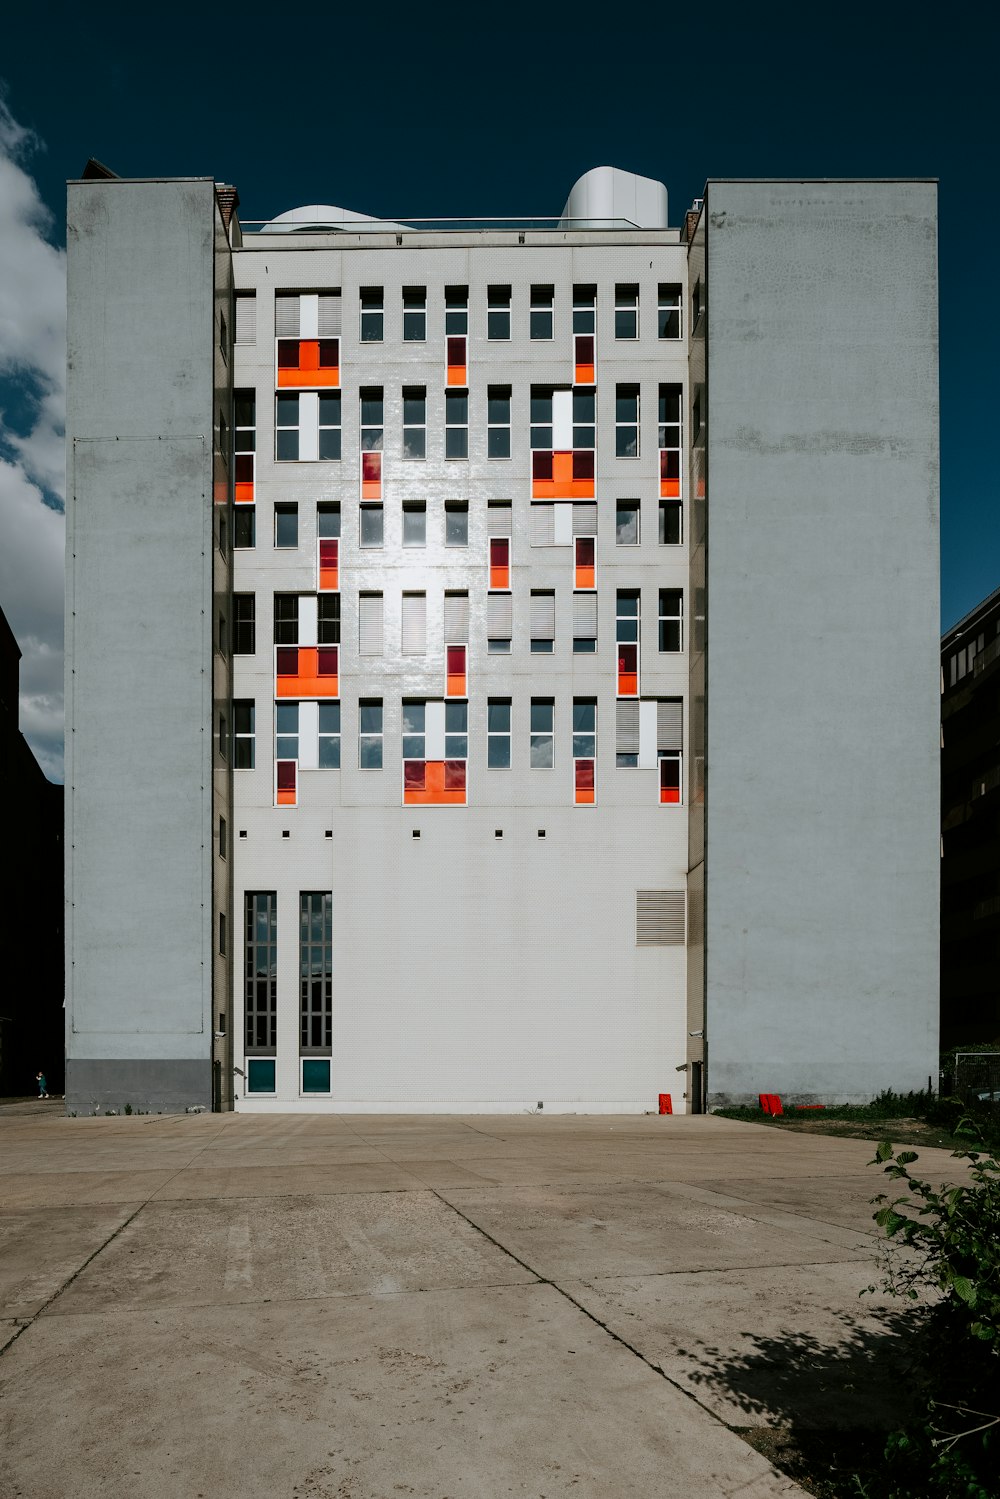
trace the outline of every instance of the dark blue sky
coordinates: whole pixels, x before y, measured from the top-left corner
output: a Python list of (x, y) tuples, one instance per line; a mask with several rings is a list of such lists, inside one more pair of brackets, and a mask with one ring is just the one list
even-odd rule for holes
[(994, 179), (998, 21), (983, 7), (957, 14), (890, 2), (879, 6), (639, 7), (398, 5), (126, 7), (122, 5), (21, 7), (5, 21), (1, 72), (11, 113), (47, 144), (30, 166), (61, 225), (65, 182), (94, 154), (122, 175), (211, 175), (237, 184), (244, 219), (261, 219), (303, 202), (331, 202), (386, 216), (558, 214), (573, 181), (590, 166), (609, 163), (666, 181), (675, 224), (710, 176), (933, 176), (941, 179), (942, 623), (947, 626), (1000, 583), (1000, 527), (996, 524), (998, 314), (993, 285), (998, 212)]

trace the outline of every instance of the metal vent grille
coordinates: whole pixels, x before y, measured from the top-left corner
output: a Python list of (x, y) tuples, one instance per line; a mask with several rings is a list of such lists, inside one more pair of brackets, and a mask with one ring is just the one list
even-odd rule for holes
[(636, 946), (649, 946), (683, 945), (685, 940), (685, 891), (636, 891)]

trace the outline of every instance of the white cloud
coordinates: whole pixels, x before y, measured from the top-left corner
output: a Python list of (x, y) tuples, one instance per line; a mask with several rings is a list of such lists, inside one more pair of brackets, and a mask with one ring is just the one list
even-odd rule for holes
[(53, 220), (23, 162), (40, 143), (14, 120), (0, 98), (0, 603), (21, 648), (21, 728), (48, 777), (62, 780), (64, 519), (60, 509), (65, 487), (64, 433), (65, 413), (65, 254), (46, 239)]

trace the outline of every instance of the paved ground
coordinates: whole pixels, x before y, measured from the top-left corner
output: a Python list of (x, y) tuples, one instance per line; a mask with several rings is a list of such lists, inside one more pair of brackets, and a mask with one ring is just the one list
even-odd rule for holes
[[(0, 1499), (502, 1499), (611, 1498), (760, 1499), (801, 1494), (730, 1429), (760, 1424), (853, 1425), (890, 1418), (898, 1377), (898, 1312), (857, 1294), (875, 1275), (870, 1197), (882, 1185), (867, 1142), (781, 1133), (715, 1118), (210, 1116), (62, 1119), (56, 1102), (0, 1110)], [(956, 1175), (956, 1163), (942, 1151), (924, 1151), (920, 1163), (929, 1175)]]

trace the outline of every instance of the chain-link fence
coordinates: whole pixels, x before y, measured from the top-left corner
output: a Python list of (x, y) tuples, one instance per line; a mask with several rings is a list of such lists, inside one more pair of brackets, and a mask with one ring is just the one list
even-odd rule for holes
[(954, 1052), (948, 1058), (941, 1074), (941, 1094), (960, 1097), (968, 1106), (977, 1105), (1000, 1112), (1000, 1051), (992, 1052)]

